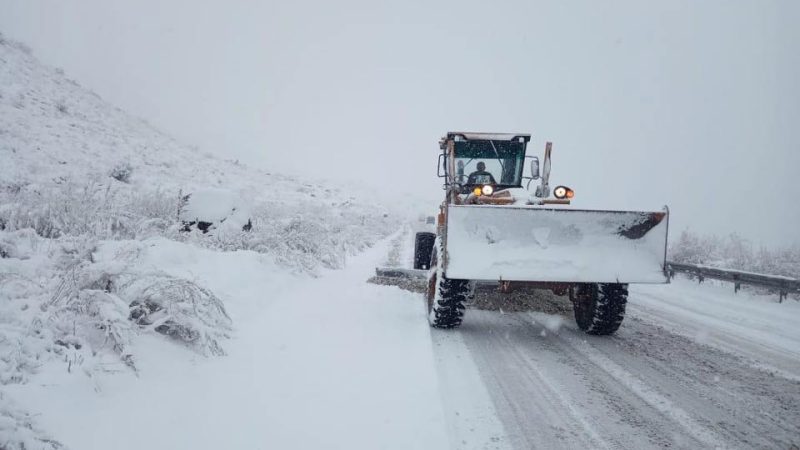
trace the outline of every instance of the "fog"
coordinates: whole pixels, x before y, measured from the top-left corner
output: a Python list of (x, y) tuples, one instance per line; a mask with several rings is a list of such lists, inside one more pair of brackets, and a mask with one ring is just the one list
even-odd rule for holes
[(704, 233), (740, 233), (758, 244), (777, 246), (800, 241), (800, 183), (795, 175), (800, 165), (800, 5), (794, 1), (628, 1), (396, 2), (390, 5), (372, 1), (306, 2), (103, 0), (0, 0), (0, 33), (28, 44), (37, 56), (114, 103), (202, 151), (277, 171), (356, 184), (423, 199), (432, 206), (444, 195), (436, 175), (437, 139), (449, 130), (532, 132), (531, 151), (541, 154), (546, 140), (554, 143), (552, 180), (575, 188), (575, 206), (592, 208), (657, 208), (670, 205), (672, 234), (687, 228)]

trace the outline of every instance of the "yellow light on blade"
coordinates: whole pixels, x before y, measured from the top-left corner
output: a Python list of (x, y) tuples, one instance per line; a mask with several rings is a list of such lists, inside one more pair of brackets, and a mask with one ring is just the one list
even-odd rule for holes
[(473, 194), (476, 196), (480, 196), (482, 192), (481, 188), (480, 187), (476, 187), (475, 189), (474, 187)]
[(489, 196), (492, 195), (494, 189), (493, 188), (491, 185), (485, 185), (484, 187), (483, 185), (482, 191), (483, 195)]

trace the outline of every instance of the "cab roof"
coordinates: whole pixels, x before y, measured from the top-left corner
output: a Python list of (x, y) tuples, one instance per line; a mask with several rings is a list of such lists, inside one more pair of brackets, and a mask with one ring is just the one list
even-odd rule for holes
[(518, 140), (520, 137), (526, 143), (530, 141), (531, 136), (530, 134), (516, 133), (496, 133), (474, 132), (465, 132), (458, 131), (454, 132), (447, 132), (447, 140), (459, 137), (465, 140), (494, 140), (511, 141)]

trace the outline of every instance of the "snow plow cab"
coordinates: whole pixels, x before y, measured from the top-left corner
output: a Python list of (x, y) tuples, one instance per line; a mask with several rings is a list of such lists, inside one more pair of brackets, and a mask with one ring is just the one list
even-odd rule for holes
[(658, 211), (614, 211), (575, 209), (570, 206), (574, 192), (567, 186), (549, 187), (551, 144), (547, 142), (543, 161), (525, 154), (531, 135), (451, 132), (440, 140), (439, 175), (444, 179), (445, 199), (441, 204), (435, 233), (418, 233), (415, 249), (415, 268), (429, 268), (426, 295), (430, 325), (441, 328), (451, 328), (460, 326), (464, 312), (464, 303), (471, 295), (477, 281), (499, 283), (501, 290), (523, 283), (531, 287), (549, 289), (558, 295), (570, 295), (578, 326), (589, 334), (613, 334), (623, 321), (629, 283), (668, 283), (665, 263), (668, 222), (668, 208)]

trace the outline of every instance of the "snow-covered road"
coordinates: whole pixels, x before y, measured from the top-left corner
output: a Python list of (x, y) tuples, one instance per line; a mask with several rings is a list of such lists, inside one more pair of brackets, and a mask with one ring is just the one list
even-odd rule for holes
[[(501, 314), (496, 312), (471, 310), (462, 327), (456, 333), (435, 331), (434, 340), (441, 343), (456, 337), (466, 345), (491, 396), (506, 433), (505, 440), (515, 448), (787, 448), (800, 437), (800, 384), (795, 380), (769, 374), (754, 367), (741, 357), (701, 344), (632, 314), (615, 337), (587, 336), (568, 320), (556, 333), (551, 332), (552, 316), (536, 313)], [(435, 347), (446, 352), (445, 344)]]

